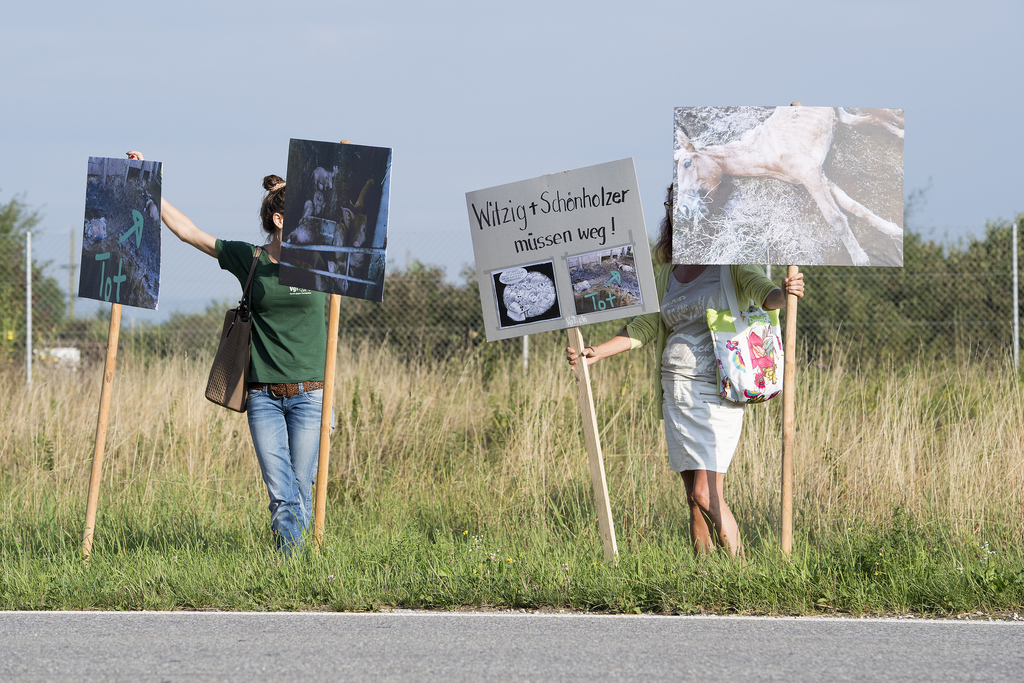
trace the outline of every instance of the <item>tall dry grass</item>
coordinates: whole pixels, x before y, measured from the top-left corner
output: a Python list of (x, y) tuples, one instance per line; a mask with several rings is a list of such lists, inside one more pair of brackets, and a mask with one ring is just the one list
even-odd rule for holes
[[(468, 530), (515, 526), (555, 540), (597, 535), (574, 383), (563, 358), (564, 339), (553, 334), (535, 336), (529, 371), (524, 371), (518, 358), (502, 358), (500, 346), (461, 353), (443, 361), (405, 357), (396, 349), (343, 342), (339, 353), (335, 402), (337, 428), (331, 442), (328, 525), (355, 529), (408, 523)], [(875, 525), (889, 519), (895, 506), (964, 538), (993, 524), (1022, 538), (1019, 520), (1024, 510), (1024, 410), (1020, 385), (1008, 363), (921, 359), (857, 364), (839, 351), (798, 373), (795, 503), (798, 534), (826, 533), (851, 520)], [(185, 509), (223, 525), (263, 526), (266, 500), (244, 417), (209, 404), (202, 395), (208, 361), (180, 358), (156, 362), (129, 354), (117, 366), (104, 465), (98, 539), (104, 511), (121, 511), (141, 518), (169, 515)], [(10, 521), (56, 514), (66, 522), (83, 516), (96, 427), (101, 368), (89, 367), (74, 371), (38, 367), (31, 388), (16, 371), (0, 372), (0, 487), (0, 514)], [(613, 511), (621, 549), (657, 536), (686, 534), (680, 480), (667, 470), (663, 434), (653, 412), (652, 352), (640, 350), (600, 363), (592, 371)], [(778, 522), (781, 402), (748, 407), (744, 437), (727, 480), (728, 496), (747, 537), (770, 537)]]

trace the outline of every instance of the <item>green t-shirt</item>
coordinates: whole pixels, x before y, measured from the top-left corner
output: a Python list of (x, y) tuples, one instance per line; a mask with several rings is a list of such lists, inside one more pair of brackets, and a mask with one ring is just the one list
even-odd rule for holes
[[(288, 383), (323, 380), (326, 356), (326, 331), (325, 308), (326, 297), (324, 293), (278, 284), (280, 265), (272, 262), (265, 250), (259, 257), (251, 289), (252, 332), (251, 359), (248, 381), (266, 383)], [(221, 268), (233, 274), (244, 288), (255, 249), (253, 245), (239, 241), (224, 241), (217, 239), (216, 244), (216, 255)]]

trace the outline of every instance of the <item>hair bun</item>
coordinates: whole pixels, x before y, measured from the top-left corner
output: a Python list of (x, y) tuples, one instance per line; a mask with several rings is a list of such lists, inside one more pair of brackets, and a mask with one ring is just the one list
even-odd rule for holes
[(263, 188), (268, 191), (277, 191), (285, 186), (285, 181), (277, 175), (272, 174), (264, 177), (263, 182)]

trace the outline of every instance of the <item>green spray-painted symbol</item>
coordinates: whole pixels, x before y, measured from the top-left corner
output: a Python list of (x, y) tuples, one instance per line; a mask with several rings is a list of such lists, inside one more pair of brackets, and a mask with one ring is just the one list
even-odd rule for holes
[(136, 246), (139, 247), (141, 243), (143, 228), (143, 215), (138, 210), (132, 209), (133, 222), (133, 226), (121, 236), (119, 238), (119, 243), (123, 243), (134, 231), (136, 235)]

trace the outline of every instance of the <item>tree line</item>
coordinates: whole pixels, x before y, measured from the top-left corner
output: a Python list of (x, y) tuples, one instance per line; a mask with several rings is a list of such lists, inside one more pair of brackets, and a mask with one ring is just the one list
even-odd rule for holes
[[(996, 356), (1009, 352), (1012, 341), (1012, 302), (1011, 241), (1012, 221), (989, 222), (982, 236), (945, 246), (909, 230), (904, 239), (904, 268), (802, 267), (809, 287), (798, 308), (799, 351), (809, 358), (838, 344), (856, 358), (905, 357), (923, 352), (941, 354), (968, 352), (975, 356)], [(450, 281), (444, 268), (415, 261), (404, 269), (388, 268), (382, 303), (342, 298), (340, 334), (351, 342), (396, 345), (409, 354), (439, 356), (480, 347), (485, 341), (478, 284), (472, 267), (463, 268), (459, 282)], [(11, 362), (24, 355), (25, 317), (25, 259), (14, 256), (24, 253), (25, 234), (39, 224), (42, 217), (17, 196), (0, 205), (0, 243), (11, 257), (0, 264), (0, 356)], [(67, 315), (66, 294), (54, 278), (43, 274), (47, 263), (32, 263), (34, 344), (104, 344), (109, 310), (84, 318)], [(202, 313), (172, 314), (167, 322), (122, 331), (122, 343), (158, 357), (182, 353), (205, 354), (215, 350), (224, 312), (231, 302), (212, 302)], [(492, 353), (518, 353), (521, 345), (515, 341), (487, 345)], [(539, 335), (539, 344), (564, 344), (564, 335)], [(784, 269), (776, 267), (771, 274), (780, 281)], [(605, 333), (604, 329), (587, 331), (586, 335)]]

